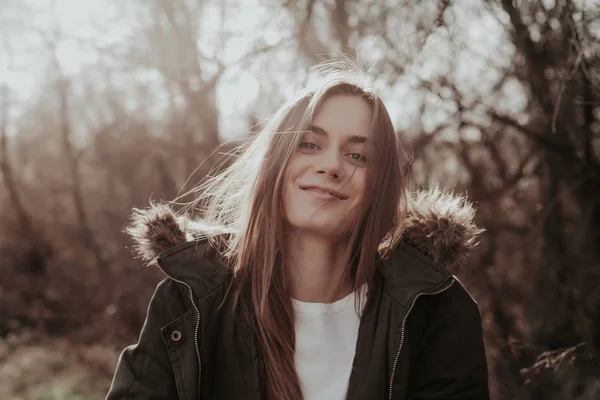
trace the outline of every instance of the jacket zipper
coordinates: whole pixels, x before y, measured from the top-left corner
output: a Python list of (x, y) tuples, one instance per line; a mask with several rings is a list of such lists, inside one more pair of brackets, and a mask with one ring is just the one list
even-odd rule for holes
[(433, 292), (423, 292), (419, 293), (415, 296), (410, 304), (409, 308), (404, 317), (401, 326), (401, 333), (399, 347), (394, 360), (390, 381), (389, 394), (388, 400), (392, 400), (393, 386), (394, 379), (399, 358), (404, 342), (406, 321), (408, 316), (412, 310), (415, 304), (417, 299), (422, 295), (436, 295), (445, 291), (451, 287), (455, 281), (453, 278), (450, 282), (440, 289)]
[(162, 265), (160, 260), (158, 260), (157, 264), (160, 270), (168, 277), (172, 280), (176, 282), (185, 286), (188, 290), (188, 295), (194, 309), (196, 313), (197, 319), (195, 327), (194, 336), (194, 341), (198, 364), (198, 377), (197, 394), (197, 398), (200, 399), (200, 395), (201, 379), (202, 376), (201, 371), (201, 361), (198, 341), (198, 337), (200, 320), (200, 314), (199, 309), (196, 304), (194, 300), (193, 292), (190, 286), (185, 282), (181, 280), (175, 278), (166, 272)]

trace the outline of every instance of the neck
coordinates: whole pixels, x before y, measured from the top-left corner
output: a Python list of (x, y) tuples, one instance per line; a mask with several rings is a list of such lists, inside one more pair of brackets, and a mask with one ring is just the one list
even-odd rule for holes
[(329, 303), (341, 299), (350, 293), (352, 289), (350, 277), (344, 275), (348, 267), (345, 255), (345, 246), (328, 240), (322, 237), (307, 233), (293, 232), (286, 243), (289, 257), (287, 264), (291, 296), (299, 301)]

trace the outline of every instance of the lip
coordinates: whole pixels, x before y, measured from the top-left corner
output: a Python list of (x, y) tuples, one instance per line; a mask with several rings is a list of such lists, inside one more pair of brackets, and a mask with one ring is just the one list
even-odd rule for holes
[(299, 188), (303, 190), (308, 190), (320, 195), (326, 196), (326, 198), (335, 198), (340, 200), (344, 200), (348, 199), (348, 196), (334, 189), (333, 189), (318, 185), (300, 185)]

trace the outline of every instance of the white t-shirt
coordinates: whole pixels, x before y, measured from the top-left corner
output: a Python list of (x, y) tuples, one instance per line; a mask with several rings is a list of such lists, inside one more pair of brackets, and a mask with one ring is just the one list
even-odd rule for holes
[(351, 370), (354, 359), (360, 321), (360, 316), (357, 312), (355, 300), (358, 292), (362, 292), (361, 303), (358, 311), (362, 313), (365, 304), (367, 284), (358, 291), (350, 294), (344, 298), (333, 303), (310, 303), (292, 299), (292, 304), (295, 311), (295, 332), (296, 338), (295, 365), (305, 400), (342, 400), (346, 398)]

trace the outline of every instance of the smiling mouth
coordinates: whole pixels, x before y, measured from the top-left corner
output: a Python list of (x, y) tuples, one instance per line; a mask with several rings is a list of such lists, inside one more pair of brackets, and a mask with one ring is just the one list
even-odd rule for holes
[(327, 196), (327, 197), (339, 199), (340, 200), (344, 200), (348, 198), (349, 197), (335, 190), (329, 188), (318, 186), (300, 186), (300, 189), (310, 191)]

